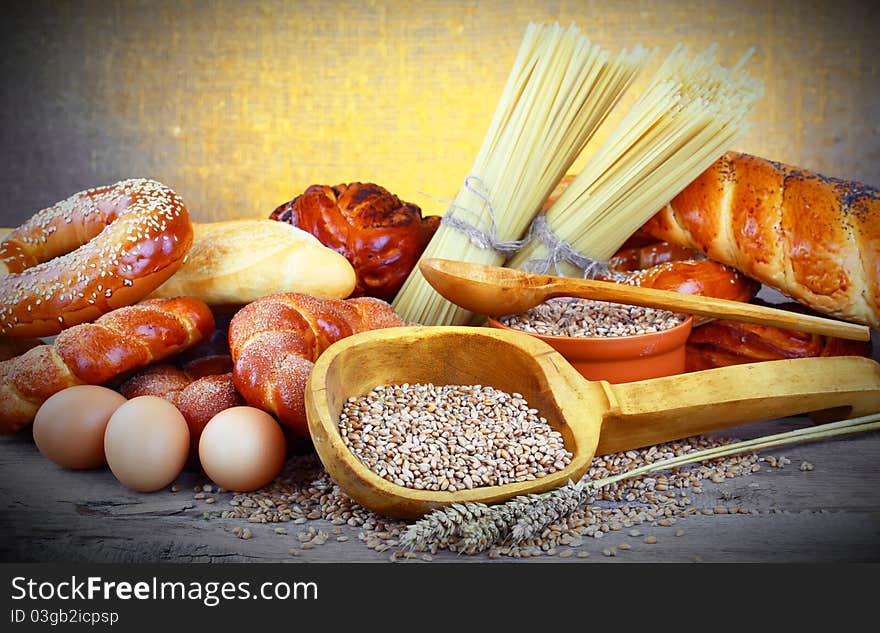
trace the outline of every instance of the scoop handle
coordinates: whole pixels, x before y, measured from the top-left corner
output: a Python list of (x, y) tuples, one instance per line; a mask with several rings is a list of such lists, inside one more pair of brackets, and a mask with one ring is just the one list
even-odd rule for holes
[(567, 295), (602, 301), (608, 301), (688, 313), (696, 316), (726, 319), (741, 322), (770, 326), (797, 331), (820, 334), (853, 340), (870, 341), (870, 330), (867, 326), (784, 310), (750, 303), (629, 285), (596, 280), (555, 277), (552, 282), (553, 296)]
[(810, 413), (823, 421), (880, 412), (880, 364), (868, 358), (856, 357), (818, 357), (758, 362), (623, 384), (603, 383), (611, 407), (604, 417), (596, 453), (600, 455), (642, 447), (767, 419)]

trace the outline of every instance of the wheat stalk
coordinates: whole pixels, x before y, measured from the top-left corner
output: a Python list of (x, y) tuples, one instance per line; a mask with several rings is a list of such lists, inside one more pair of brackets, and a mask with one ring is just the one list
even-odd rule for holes
[(468, 554), (476, 554), (494, 545), (505, 543), (515, 545), (541, 532), (549, 526), (567, 516), (603, 488), (623, 480), (637, 477), (643, 474), (753, 451), (765, 450), (793, 444), (827, 439), (843, 435), (880, 430), (880, 413), (868, 415), (738, 442), (711, 448), (657, 462), (597, 480), (572, 482), (546, 493), (523, 495), (501, 504), (491, 505), (476, 503), (436, 510), (408, 527), (400, 539), (401, 546), (414, 550), (422, 550), (437, 545), (440, 540), (450, 549)]

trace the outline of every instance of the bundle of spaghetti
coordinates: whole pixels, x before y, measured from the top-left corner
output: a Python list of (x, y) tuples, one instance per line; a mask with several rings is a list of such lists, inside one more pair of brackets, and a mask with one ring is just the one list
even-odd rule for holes
[(714, 46), (690, 58), (687, 48), (679, 45), (668, 56), (647, 86), (600, 147), (587, 160), (583, 168), (545, 213), (536, 217), (532, 227), (533, 238), (505, 263), (507, 267), (566, 275), (590, 275), (602, 271), (602, 264), (646, 221), (721, 156), (748, 127), (748, 116), (762, 94), (762, 86), (747, 76), (742, 69), (751, 51), (729, 70), (716, 64)]
[[(421, 257), (438, 257), (500, 266), (519, 245), (511, 241), (519, 239), (544, 202), (649, 58), (651, 53), (640, 46), (613, 56), (584, 37), (574, 25), (564, 30), (559, 25), (529, 24), (483, 143), (467, 178), (443, 217), (443, 222)], [(442, 298), (424, 279), (416, 266), (394, 299), (393, 307), (405, 320), (427, 325), (464, 324), (472, 315)]]

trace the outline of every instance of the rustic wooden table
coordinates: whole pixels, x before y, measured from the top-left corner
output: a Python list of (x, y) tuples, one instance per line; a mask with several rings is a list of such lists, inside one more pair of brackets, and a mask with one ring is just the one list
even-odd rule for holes
[[(358, 538), (359, 528), (343, 526), (344, 543), (331, 538), (324, 544), (291, 557), (287, 551), (297, 544), (294, 528), (286, 536), (274, 533), (275, 524), (250, 524), (242, 520), (202, 518), (206, 510), (223, 510), (231, 495), (217, 495), (216, 506), (193, 498), (193, 486), (207, 481), (196, 472), (185, 472), (179, 480), (181, 492), (134, 493), (121, 486), (107, 469), (83, 472), (64, 471), (41, 457), (27, 431), (0, 439), (0, 536), (0, 557), (3, 561), (84, 562), (389, 562), (389, 553), (370, 550)], [(824, 442), (796, 445), (767, 452), (761, 456), (785, 456), (792, 461), (780, 469), (763, 462), (761, 471), (717, 484), (706, 482), (703, 493), (690, 495), (699, 513), (678, 519), (672, 527), (643, 524), (638, 527), (643, 536), (632, 538), (626, 529), (606, 534), (602, 539), (586, 538), (576, 552), (589, 551), (589, 558), (549, 556), (519, 560), (503, 557), (492, 562), (524, 564), (534, 562), (863, 562), (880, 560), (880, 475), (876, 465), (880, 460), (880, 433), (868, 433)], [(788, 418), (746, 426), (726, 435), (749, 437), (786, 430), (810, 423), (804, 418)], [(490, 562), (486, 555), (466, 556), (441, 551), (432, 560), (461, 563)], [(750, 514), (702, 514), (720, 504), (748, 509)], [(255, 538), (243, 541), (232, 534), (235, 527), (251, 527)], [(312, 526), (330, 532), (332, 527), (327, 521), (317, 520), (292, 528)], [(616, 548), (614, 557), (603, 555), (603, 549)], [(813, 470), (800, 470), (803, 461), (813, 464)], [(648, 535), (657, 538), (655, 545), (643, 542)], [(632, 546), (628, 551), (618, 549), (624, 541)], [(416, 558), (404, 562), (427, 564)]]
[[(275, 534), (276, 523), (252, 524), (243, 519), (203, 519), (204, 515), (230, 509), (231, 493), (213, 494), (215, 505), (194, 497), (194, 486), (211, 482), (201, 473), (187, 469), (177, 480), (180, 492), (135, 493), (120, 485), (107, 468), (91, 471), (66, 471), (45, 459), (36, 449), (28, 428), (12, 436), (0, 437), (0, 561), (96, 562), (389, 562), (392, 551), (375, 552), (359, 539), (360, 527), (341, 526), (342, 535), (332, 533), (337, 527), (324, 520), (311, 520), (303, 525), (284, 524), (288, 535)], [(627, 529), (609, 532), (601, 539), (585, 538), (572, 557), (503, 558), (490, 560), (486, 554), (467, 556), (441, 551), (432, 560), (461, 563), (610, 562), (880, 562), (880, 433), (872, 432), (812, 443), (798, 444), (759, 453), (763, 459), (786, 457), (791, 462), (778, 469), (765, 460), (759, 471), (716, 484), (704, 478), (703, 493), (688, 495), (697, 511), (667, 527), (647, 523), (635, 526), (642, 534), (634, 539)], [(724, 431), (723, 436), (747, 439), (811, 425), (811, 419), (799, 416), (767, 421)], [(333, 534), (325, 544), (302, 551), (296, 534), (309, 526)], [(232, 530), (249, 527), (255, 537), (247, 540), (238, 539)], [(771, 303), (779, 300), (779, 294), (764, 287), (760, 296)], [(741, 509), (737, 514), (714, 514), (716, 505)], [(874, 335), (872, 357), (880, 361), (880, 337)], [(650, 535), (658, 539), (654, 545), (643, 542)], [(605, 556), (602, 551), (614, 548), (616, 556)], [(803, 463), (812, 464), (812, 470), (800, 470)], [(298, 549), (296, 558), (288, 554), (291, 547)], [(418, 557), (405, 564), (422, 562)], [(618, 548), (626, 542), (632, 549)], [(349, 537), (342, 543), (337, 536)]]

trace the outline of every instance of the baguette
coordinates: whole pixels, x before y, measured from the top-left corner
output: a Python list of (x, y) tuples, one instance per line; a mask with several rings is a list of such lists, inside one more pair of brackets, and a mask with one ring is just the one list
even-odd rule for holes
[(700, 251), (711, 259), (734, 268), (823, 314), (877, 328), (880, 324), (880, 190), (860, 183), (832, 178), (747, 154), (729, 152), (719, 159), (642, 227), (642, 231), (656, 238)]
[(244, 305), (266, 295), (281, 292), (299, 292), (323, 298), (339, 299), (349, 296), (355, 287), (356, 277), (353, 267), (345, 257), (326, 247), (310, 234), (289, 224), (268, 220), (243, 219), (194, 225), (193, 244), (182, 267), (166, 282), (151, 294), (150, 298), (163, 298), (175, 296), (193, 296), (211, 306)]
[(325, 349), (338, 340), (362, 331), (404, 325), (403, 321), (386, 302), (372, 297), (362, 297), (345, 300), (324, 300), (302, 294), (283, 293), (265, 297), (247, 305), (232, 318), (229, 328), (229, 345), (234, 365), (233, 380), (238, 391), (250, 405), (271, 413), (285, 426), (304, 439), (309, 437), (304, 400), (306, 384), (314, 362)]
[(95, 322), (71, 327), (58, 334), (53, 343), (36, 346), (19, 356), (0, 363), (0, 433), (12, 433), (32, 422), (41, 404), (51, 396), (65, 388), (81, 384), (100, 385), (126, 372), (138, 369), (194, 346), (210, 335), (216, 325), (209, 307), (194, 298), (182, 297), (170, 299), (152, 300), (114, 310), (98, 318)]

